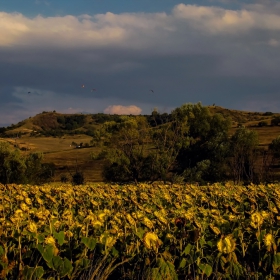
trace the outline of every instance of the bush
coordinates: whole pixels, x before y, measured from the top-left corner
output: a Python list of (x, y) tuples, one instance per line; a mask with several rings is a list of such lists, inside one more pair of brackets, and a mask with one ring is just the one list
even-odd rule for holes
[(73, 176), (72, 174), (72, 184), (75, 185), (80, 185), (84, 184), (84, 176), (82, 172), (77, 171)]
[(69, 179), (66, 174), (62, 174), (60, 178), (60, 180), (62, 183), (66, 183), (70, 180)]
[(271, 112), (266, 112), (262, 115), (266, 116), (270, 116), (274, 114)]
[(268, 126), (268, 122), (264, 121), (262, 121), (258, 123), (258, 126), (261, 127)]

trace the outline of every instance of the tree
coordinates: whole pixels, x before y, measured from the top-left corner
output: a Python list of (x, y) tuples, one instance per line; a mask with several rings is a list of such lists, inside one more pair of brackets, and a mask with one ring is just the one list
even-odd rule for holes
[(230, 160), (230, 164), (232, 168), (233, 177), (235, 182), (239, 183), (242, 181), (253, 182), (255, 173), (255, 164), (257, 157), (257, 147), (259, 143), (257, 133), (248, 129), (244, 128), (239, 128), (231, 138), (230, 143), (231, 156)]
[(149, 135), (149, 126), (145, 117), (141, 116), (134, 117), (129, 117), (118, 125), (118, 131), (114, 133), (111, 139), (111, 152), (109, 153), (110, 157), (107, 159), (107, 163), (104, 170), (104, 177), (109, 180), (121, 181), (124, 180), (131, 180), (138, 181), (147, 179), (149, 173), (146, 167), (148, 159), (146, 148), (150, 138)]
[(54, 164), (48, 163), (42, 163), (43, 155), (39, 153), (33, 153), (26, 155), (21, 154), (20, 149), (14, 149), (9, 143), (5, 142), (0, 142), (0, 182), (7, 184), (8, 183), (23, 183), (38, 184), (46, 182), (54, 176), (54, 171), (55, 167)]
[[(271, 160), (267, 160), (268, 164), (266, 164), (266, 174), (268, 175), (267, 177), (272, 175), (272, 167), (273, 168), (278, 167), (280, 162), (280, 136), (279, 136), (274, 139), (273, 139), (268, 148), (267, 154), (267, 158)], [(275, 175), (274, 173), (273, 176), (274, 174), (273, 178)], [(271, 176), (270, 179), (272, 179)]]
[(25, 181), (25, 177), (26, 165), (24, 159), (21, 155), (19, 150), (17, 149), (13, 149), (9, 143), (5, 142), (0, 142), (0, 182), (5, 183), (21, 183)]
[[(154, 149), (150, 156), (152, 160), (153, 164), (154, 173), (158, 175), (158, 179), (166, 180), (169, 179), (168, 174), (171, 170), (175, 168), (176, 160), (180, 150), (188, 146), (189, 144), (186, 137), (189, 129), (188, 124), (188, 117), (182, 113), (181, 109), (175, 109), (171, 114), (169, 122), (158, 125), (153, 129), (152, 136), (153, 143)], [(157, 115), (154, 114), (155, 118), (155, 123)]]
[(203, 182), (206, 181), (217, 181), (223, 179), (227, 171), (227, 167), (225, 163), (225, 159), (228, 155), (229, 148), (228, 141), (228, 132), (232, 121), (228, 118), (225, 118), (220, 114), (211, 115), (209, 109), (200, 103), (195, 104), (186, 104), (176, 109), (178, 116), (187, 116), (188, 121), (187, 125), (189, 128), (185, 141), (190, 144), (182, 147), (177, 158), (178, 168), (178, 172), (183, 174), (185, 176), (186, 180)]

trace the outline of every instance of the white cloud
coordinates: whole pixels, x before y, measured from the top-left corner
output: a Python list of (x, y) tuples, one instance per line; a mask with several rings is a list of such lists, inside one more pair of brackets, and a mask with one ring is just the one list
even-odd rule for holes
[(188, 44), (191, 38), (197, 36), (193, 34), (195, 30), (199, 32), (215, 35), (219, 34), (234, 35), (246, 32), (252, 29), (271, 30), (280, 30), (280, 15), (274, 14), (267, 10), (263, 13), (255, 9), (251, 9), (231, 10), (218, 7), (214, 7), (179, 4), (174, 7), (171, 14), (161, 13), (155, 13), (151, 14), (143, 13), (130, 13), (114, 14), (110, 12), (103, 14), (92, 15), (44, 17), (40, 15), (33, 18), (28, 18), (18, 13), (12, 13), (0, 12), (0, 38), (1, 36), (0, 46), (20, 45), (33, 47), (35, 46), (63, 48), (69, 49), (83, 46), (86, 47), (109, 47), (118, 46), (124, 49), (132, 48), (139, 50), (149, 49), (158, 51), (162, 49), (169, 50), (172, 45), (172, 51), (177, 51), (182, 48), (182, 44)]
[(139, 115), (141, 113), (142, 109), (134, 105), (127, 106), (117, 105), (109, 105), (104, 111), (104, 113), (109, 114), (127, 115), (131, 114), (134, 115)]

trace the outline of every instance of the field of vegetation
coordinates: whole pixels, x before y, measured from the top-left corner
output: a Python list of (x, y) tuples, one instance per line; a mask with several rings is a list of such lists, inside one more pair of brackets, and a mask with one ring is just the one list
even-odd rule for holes
[(108, 184), (93, 184), (74, 186), (69, 184), (19, 185), (12, 184), (1, 185), (0, 192), (1, 201), (0, 208), (0, 279), (140, 279), (161, 280), (172, 279), (280, 279), (280, 252), (279, 248), (280, 238), (279, 228), (280, 222), (280, 184), (254, 185), (243, 186), (232, 183), (219, 183), (203, 186), (188, 184), (165, 184), (156, 181), (152, 184), (130, 184), (126, 185)]

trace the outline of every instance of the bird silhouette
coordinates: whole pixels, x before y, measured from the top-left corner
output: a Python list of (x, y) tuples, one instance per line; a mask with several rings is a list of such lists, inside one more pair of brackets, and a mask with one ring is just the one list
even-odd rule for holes
[(94, 88), (90, 90), (92, 91), (92, 92), (97, 90)]
[(150, 89), (151, 92), (154, 93), (154, 90)]

